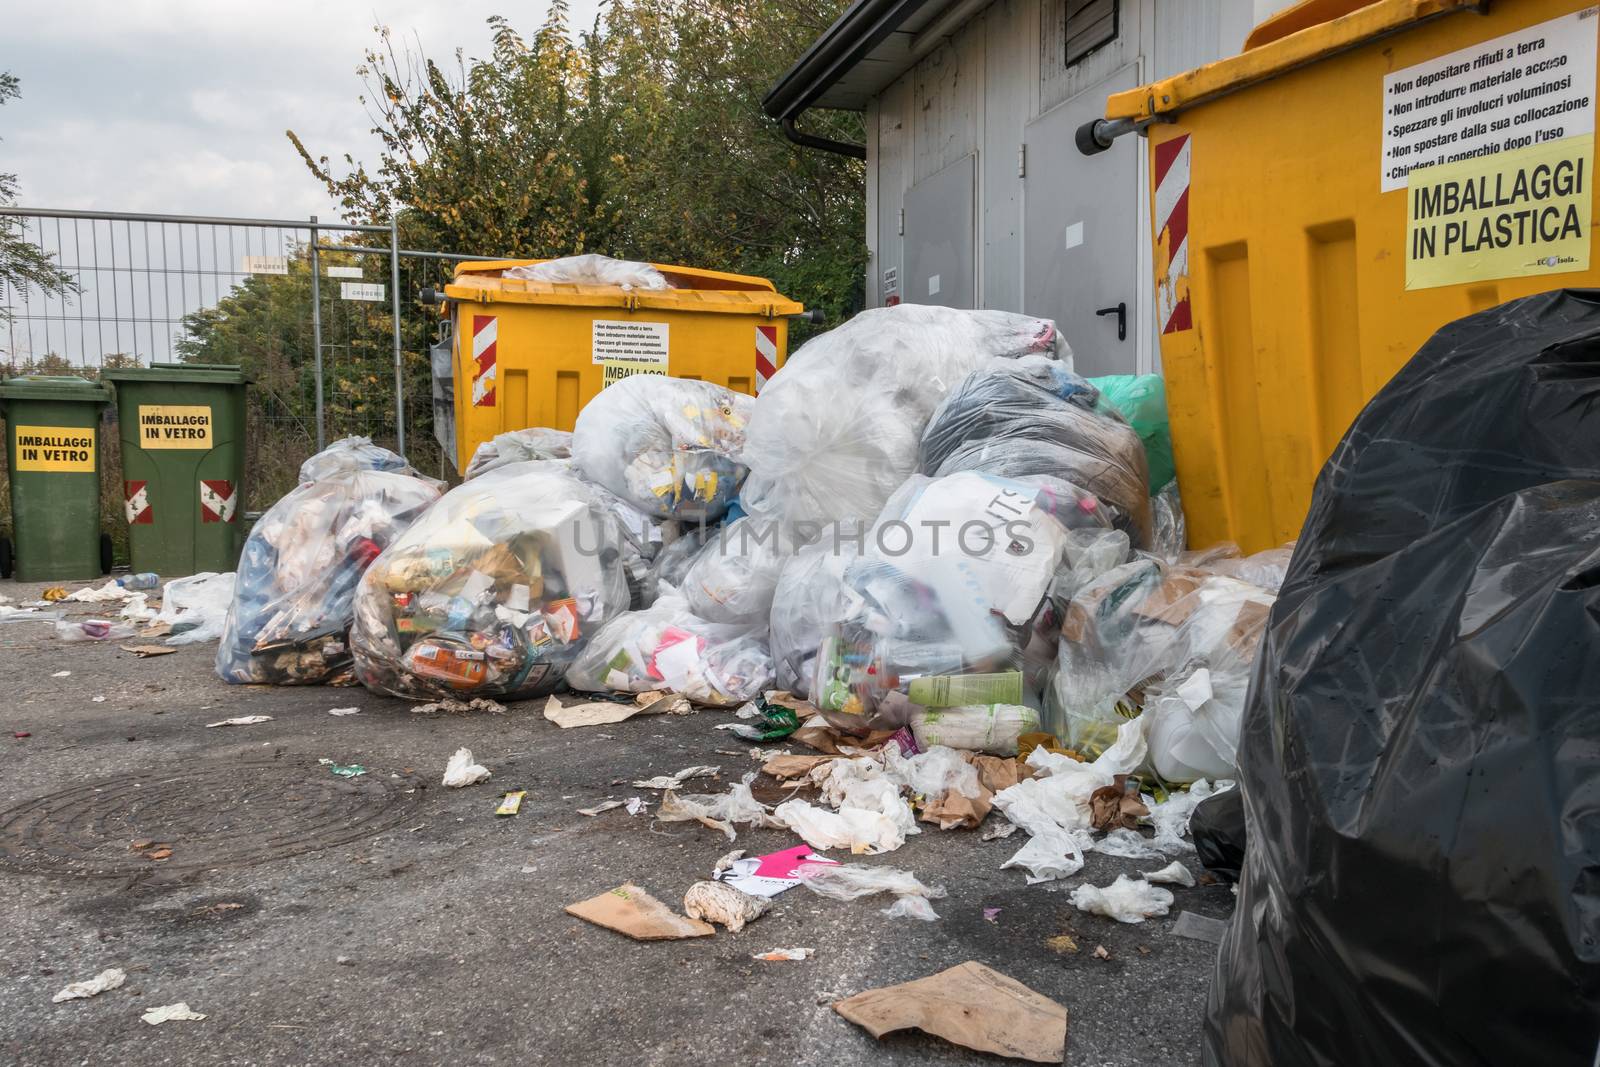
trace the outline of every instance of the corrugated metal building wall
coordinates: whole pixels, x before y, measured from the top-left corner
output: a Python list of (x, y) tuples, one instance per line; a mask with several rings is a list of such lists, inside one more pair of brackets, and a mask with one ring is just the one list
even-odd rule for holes
[[(1106, 95), (1237, 53), (1257, 15), (1261, 0), (998, 0), (958, 23), (963, 4), (915, 35), (909, 45), (916, 64), (874, 98), (867, 108), (868, 296), (874, 307), (890, 300), (1024, 311), (1057, 319), (1086, 374), (1151, 371), (1157, 364), (1144, 153), (1136, 138), (1123, 138), (1101, 156), (1083, 157), (1072, 143), (1077, 125), (1102, 114)], [(1069, 63), (1069, 51), (1103, 37), (1112, 18), (1116, 36)], [(1118, 340), (1118, 317), (1125, 318), (1124, 339)]]

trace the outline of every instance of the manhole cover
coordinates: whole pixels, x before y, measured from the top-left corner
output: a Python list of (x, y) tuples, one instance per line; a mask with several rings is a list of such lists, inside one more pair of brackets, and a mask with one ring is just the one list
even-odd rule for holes
[[(32, 873), (110, 877), (157, 871), (186, 871), (250, 865), (344, 844), (388, 830), (410, 815), (421, 797), (416, 780), (367, 774), (353, 779), (339, 779), (318, 763), (220, 763), (184, 768), (168, 774), (146, 774), (95, 781), (31, 800), (0, 814), (0, 865)], [(149, 858), (169, 848), (167, 859)]]

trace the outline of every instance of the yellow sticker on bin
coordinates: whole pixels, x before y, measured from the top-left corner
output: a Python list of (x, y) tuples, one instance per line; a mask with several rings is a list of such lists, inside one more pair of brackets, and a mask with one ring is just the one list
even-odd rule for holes
[(1412, 290), (1487, 280), (1584, 271), (1590, 266), (1590, 234), (1593, 187), (1594, 136), (1585, 134), (1488, 156), (1410, 170), (1408, 189), (1406, 290)]
[(173, 449), (210, 450), (213, 446), (213, 429), (212, 410), (209, 405), (138, 405), (138, 444), (143, 449)]
[(96, 469), (96, 429), (92, 427), (63, 427), (16, 425), (14, 429), (16, 465), (16, 471), (93, 473)]

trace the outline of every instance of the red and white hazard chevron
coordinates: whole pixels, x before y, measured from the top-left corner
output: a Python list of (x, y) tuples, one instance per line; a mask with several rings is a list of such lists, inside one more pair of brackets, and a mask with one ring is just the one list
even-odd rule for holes
[(496, 316), (475, 315), (472, 319), (472, 350), (474, 365), (472, 380), (472, 405), (480, 407), (494, 407), (497, 376), (497, 343), (498, 321)]
[(1191, 168), (1191, 136), (1186, 134), (1156, 146), (1155, 152), (1156, 187), (1154, 216), (1158, 230), (1157, 246), (1159, 259), (1164, 254), (1165, 262), (1157, 262), (1157, 311), (1162, 335), (1192, 329), (1193, 323), (1188, 287), (1188, 220)]
[(150, 503), (147, 482), (143, 480), (135, 481), (129, 480), (124, 482), (125, 490), (125, 511), (127, 522), (131, 525), (153, 524), (153, 509)]
[(777, 371), (777, 326), (757, 326), (755, 342), (756, 346), (756, 368), (755, 387), (757, 394)]
[(237, 489), (230, 480), (201, 480), (199, 484), (199, 493), (202, 523), (224, 523), (231, 522), (235, 513), (237, 501)]

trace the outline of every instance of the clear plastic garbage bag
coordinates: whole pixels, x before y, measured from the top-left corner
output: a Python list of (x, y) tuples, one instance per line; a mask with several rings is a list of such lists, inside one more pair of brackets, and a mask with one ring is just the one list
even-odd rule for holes
[(514, 462), (537, 460), (561, 460), (571, 458), (572, 432), (542, 427), (534, 427), (501, 433), (477, 447), (463, 475), (465, 481), (487, 472)]
[(744, 456), (752, 471), (741, 498), (748, 512), (789, 522), (872, 522), (896, 489), (917, 469), (919, 443), (927, 420), (947, 392), (992, 357), (1015, 358), (1032, 353), (1059, 357), (1070, 366), (1070, 354), (1052, 321), (999, 311), (972, 311), (904, 304), (864, 311), (837, 328), (812, 339), (794, 353), (756, 398)]
[(623, 567), (622, 538), (612, 512), (581, 480), (551, 464), (535, 461), (504, 466), (451, 490), (372, 564), (358, 592), (351, 640), (358, 678), (370, 689), (417, 700), (466, 695), (516, 699), (547, 694), (558, 686), (566, 670), (598, 628), (627, 609), (630, 595)]
[(854, 542), (836, 544), (829, 538), (802, 547), (796, 554), (785, 561), (775, 589), (769, 618), (771, 651), (773, 655), (777, 687), (804, 699), (810, 699), (818, 652), (831, 626), (842, 617), (845, 606), (844, 573), (859, 554)]
[(1065, 567), (1068, 533), (1046, 505), (1052, 494), (1036, 485), (969, 472), (936, 479), (915, 476), (889, 501), (858, 559), (844, 570), (845, 610), (824, 640), (815, 665), (812, 699), (833, 723), (849, 730), (855, 720), (871, 726), (873, 714), (889, 692), (897, 692), (920, 704), (917, 682), (927, 677), (1024, 674), (1027, 650), (1038, 636), (1048, 648), (1033, 679), (1017, 679), (1011, 689), (965, 689), (950, 704), (1037, 702), (1059, 622), (1058, 605), (1051, 594)]
[[(1074, 749), (1092, 757), (1115, 743), (1121, 724), (1149, 711), (1154, 698), (1162, 698), (1163, 744), (1152, 743), (1156, 772), (1173, 781), (1230, 775), (1244, 693), (1275, 593), (1204, 569), (1166, 566), (1148, 557), (1118, 567), (1078, 590), (1065, 611), (1056, 669), (1046, 707), (1045, 727)], [(1199, 718), (1210, 733), (1209, 756), (1225, 765), (1197, 767), (1173, 749)]]
[(682, 578), (679, 590), (692, 613), (707, 621), (751, 625), (765, 625), (771, 613), (779, 577), (787, 560), (793, 555), (793, 541), (779, 525), (749, 516), (721, 526), (697, 555)]
[(672, 288), (664, 274), (651, 264), (617, 259), (596, 254), (585, 254), (548, 260), (540, 263), (508, 268), (502, 272), (502, 277), (555, 283), (615, 286), (625, 290), (663, 291)]
[(1092, 495), (1084, 506), (1104, 506), (1112, 511), (1111, 526), (1128, 531), (1136, 548), (1149, 548), (1153, 535), (1144, 442), (1115, 409), (1101, 403), (1098, 389), (1057, 361), (1036, 355), (1013, 360), (993, 360), (961, 380), (934, 411), (920, 440), (920, 470), (927, 475), (944, 475), (969, 470), (1013, 478), (1035, 475), (1056, 477)]
[(764, 627), (706, 622), (691, 613), (682, 597), (664, 596), (647, 610), (630, 612), (614, 619), (600, 629), (569, 669), (566, 682), (575, 690), (643, 693), (671, 689), (700, 704), (729, 707), (745, 703), (769, 688), (774, 675)]
[(346, 470), (297, 487), (274, 504), (256, 523), (244, 545), (216, 656), (217, 676), (230, 683), (311, 684), (349, 684), (354, 681), (349, 641), (355, 591), (369, 564), (441, 496), (431, 482), (389, 471)]
[(351, 471), (383, 471), (405, 474), (417, 474), (405, 458), (395, 452), (373, 443), (370, 438), (362, 436), (349, 436), (335, 442), (306, 460), (300, 468), (298, 480), (302, 485), (320, 480), (334, 474)]
[(754, 400), (713, 383), (653, 375), (633, 375), (605, 388), (582, 409), (577, 420), (572, 443), (573, 457), (582, 475), (659, 518), (710, 521), (721, 517), (738, 494), (747, 470), (739, 458), (745, 444), (745, 433)]

